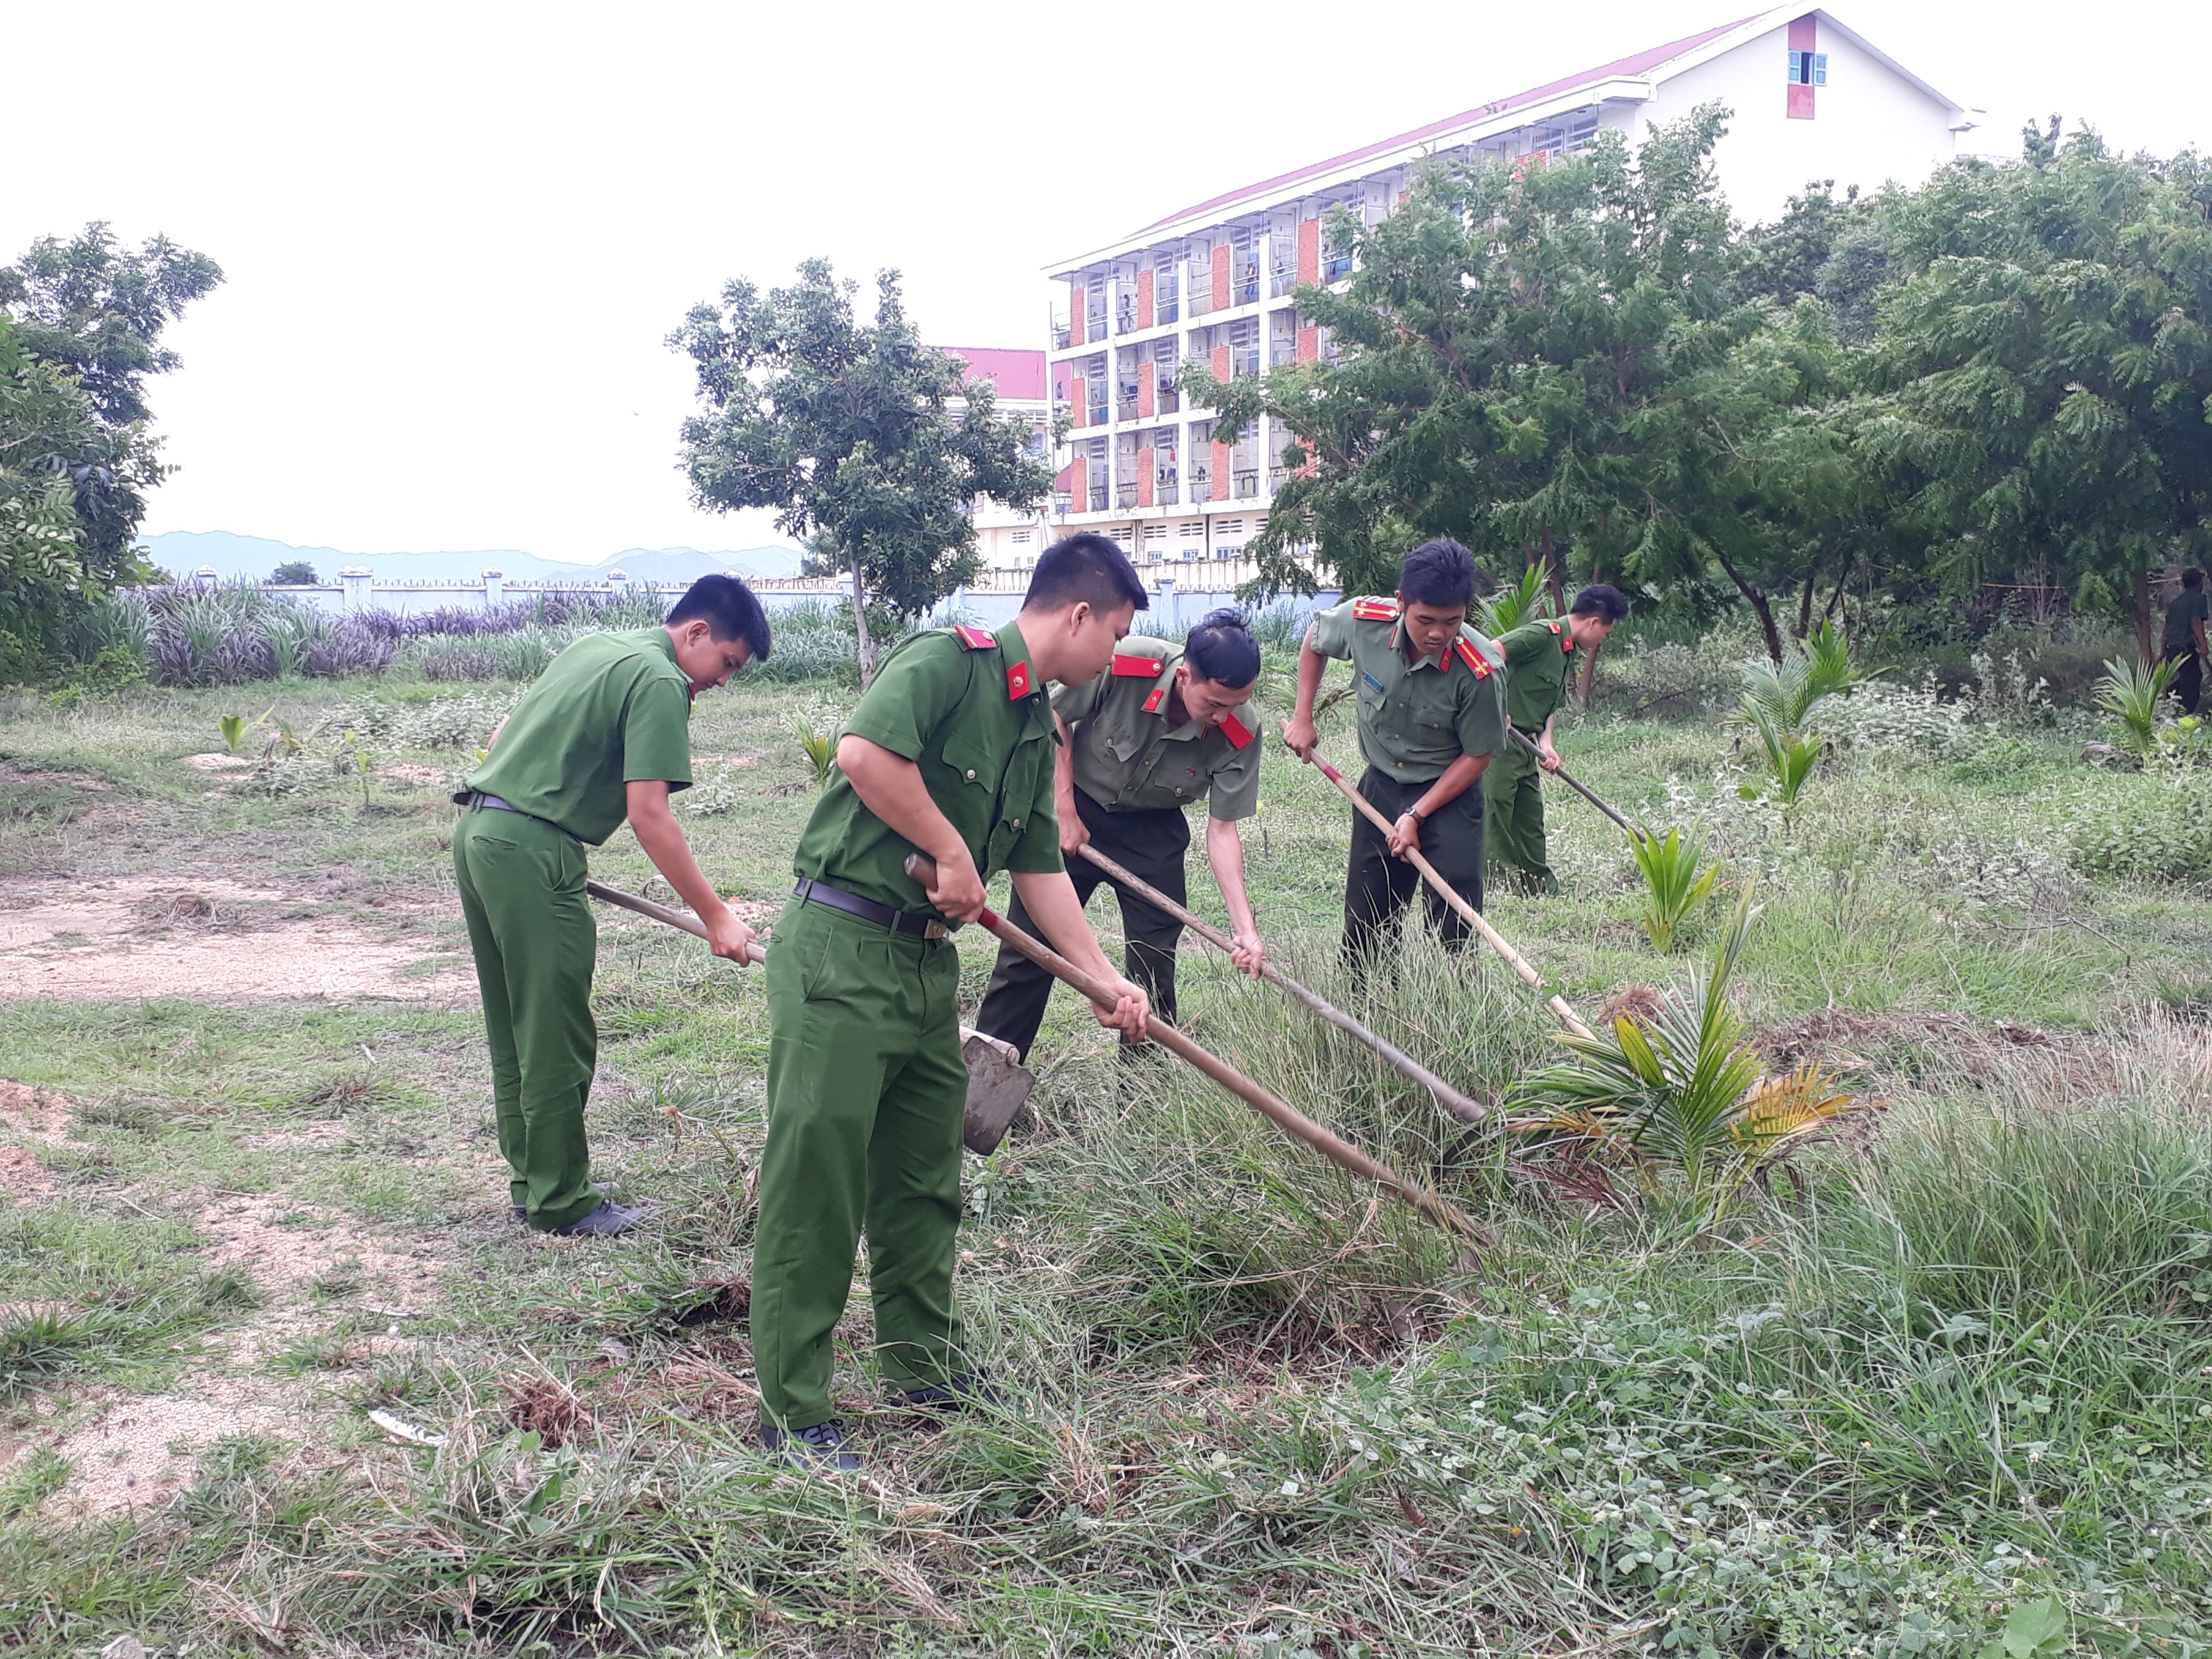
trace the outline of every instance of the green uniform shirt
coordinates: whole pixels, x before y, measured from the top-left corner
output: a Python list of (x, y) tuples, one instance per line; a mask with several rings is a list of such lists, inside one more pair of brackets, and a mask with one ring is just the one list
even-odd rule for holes
[(466, 776), (458, 801), (470, 790), (496, 795), (520, 811), (551, 822), (587, 844), (600, 846), (627, 817), (627, 782), (665, 781), (674, 791), (691, 784), (688, 725), (693, 690), (665, 628), (583, 635), (559, 653), (514, 708), (488, 758)]
[(2163, 650), (2166, 654), (2194, 652), (2196, 641), (2191, 623), (2200, 621), (2212, 622), (2212, 599), (2203, 587), (2194, 591), (2184, 589), (2165, 614)]
[[(916, 763), (931, 797), (967, 846), (983, 878), (1003, 868), (1020, 872), (1051, 872), (1063, 868), (1054, 806), (1053, 757), (1058, 742), (1048, 701), (1027, 661), (1027, 647), (1016, 623), (1010, 622), (994, 635), (968, 627), (932, 629), (908, 637), (888, 654), (841, 732), (860, 736)], [(934, 915), (922, 887), (904, 872), (904, 860), (918, 849), (868, 811), (840, 771), (817, 804), (798, 847), (794, 872), (908, 914)]]
[(1051, 702), (1073, 734), (1072, 766), (1075, 784), (1110, 811), (1186, 807), (1209, 798), (1212, 817), (1231, 822), (1253, 816), (1258, 806), (1261, 747), (1251, 730), (1233, 714), (1218, 727), (1204, 731), (1190, 719), (1170, 729), (1168, 714), (1184, 648), (1158, 638), (1132, 635), (1125, 639), (1111, 666), (1090, 683), (1058, 690)]
[(1555, 621), (1537, 620), (1521, 625), (1499, 636), (1496, 642), (1507, 665), (1505, 706), (1510, 722), (1533, 736), (1539, 732), (1563, 700), (1573, 660), (1574, 641), (1566, 625)]
[(1314, 616), (1306, 642), (1321, 656), (1350, 660), (1355, 672), (1360, 749), (1368, 763), (1401, 784), (1431, 781), (1462, 755), (1489, 755), (1505, 743), (1497, 647), (1468, 626), (1443, 657), (1407, 661), (1395, 599), (1358, 597)]

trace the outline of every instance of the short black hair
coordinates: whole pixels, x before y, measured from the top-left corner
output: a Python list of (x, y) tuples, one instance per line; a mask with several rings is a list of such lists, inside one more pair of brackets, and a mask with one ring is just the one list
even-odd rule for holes
[(1618, 623), (1629, 612), (1629, 599), (1620, 590), (1608, 584), (1595, 583), (1585, 586), (1577, 593), (1570, 608), (1570, 614), (1579, 616), (1596, 615), (1608, 624)]
[(2204, 572), (2199, 568), (2191, 568), (2183, 571), (2181, 578), (2182, 584), (2185, 588), (2192, 590), (2202, 586), (2204, 578)]
[(1465, 606), (1472, 601), (1476, 568), (1470, 550), (1449, 538), (1437, 538), (1416, 547), (1402, 562), (1397, 592), (1404, 601), (1440, 607)]
[(1220, 608), (1209, 612), (1187, 635), (1184, 657), (1198, 678), (1236, 690), (1242, 690), (1255, 682), (1261, 667), (1261, 653), (1241, 612), (1233, 608)]
[(739, 639), (747, 646), (750, 661), (763, 662), (770, 656), (771, 639), (769, 624), (759, 600), (744, 581), (728, 574), (705, 574), (694, 582), (670, 611), (665, 620), (672, 627), (699, 618), (708, 621), (711, 637), (718, 641)]
[(1101, 614), (1127, 605), (1140, 611), (1149, 609), (1148, 595), (1127, 556), (1111, 539), (1097, 532), (1083, 532), (1066, 538), (1048, 548), (1038, 558), (1024, 601), (1024, 609), (1060, 610), (1085, 601)]

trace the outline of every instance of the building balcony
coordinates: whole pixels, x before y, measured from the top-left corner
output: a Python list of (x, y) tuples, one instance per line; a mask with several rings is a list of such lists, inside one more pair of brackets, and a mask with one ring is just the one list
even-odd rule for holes
[(1064, 515), (1073, 509), (1073, 492), (1059, 491), (1054, 495), (1054, 508), (1059, 514)]
[(1273, 269), (1271, 276), (1270, 297), (1283, 297), (1293, 293), (1297, 284), (1295, 266), (1278, 266)]
[(1135, 481), (1117, 483), (1115, 493), (1116, 506), (1122, 509), (1135, 508), (1139, 504), (1139, 488)]
[(1155, 487), (1155, 506), (1172, 506), (1179, 504), (1180, 494), (1178, 486), (1171, 483)]
[(1295, 342), (1276, 342), (1271, 345), (1269, 360), (1271, 367), (1279, 367), (1293, 363), (1297, 360)]
[(1255, 498), (1259, 495), (1260, 474), (1256, 469), (1234, 472), (1235, 496), (1240, 499)]
[(1258, 347), (1236, 347), (1231, 353), (1231, 376), (1255, 375), (1261, 372), (1261, 353)]
[(1115, 332), (1119, 334), (1127, 334), (1136, 331), (1138, 326), (1136, 310), (1133, 303), (1117, 310)]
[(1288, 469), (1281, 466), (1269, 468), (1267, 474), (1268, 492), (1272, 495), (1278, 493), (1285, 486), (1291, 475)]
[(1332, 254), (1322, 264), (1322, 281), (1332, 283), (1349, 277), (1352, 274), (1353, 260), (1350, 254)]
[(1194, 475), (1191, 488), (1191, 501), (1194, 505), (1204, 503), (1214, 499), (1210, 479), (1206, 474), (1201, 472)]
[(1056, 320), (1050, 325), (1054, 349), (1067, 349), (1072, 344), (1072, 325), (1066, 321)]
[(1232, 283), (1232, 304), (1242, 304), (1256, 302), (1260, 296), (1259, 267), (1255, 264), (1245, 265), (1236, 273)]
[(1172, 324), (1179, 321), (1179, 301), (1177, 296), (1171, 292), (1164, 297), (1155, 295), (1155, 324)]
[(1095, 341), (1105, 338), (1108, 331), (1106, 313), (1103, 310), (1086, 314), (1085, 336), (1087, 341)]
[(1108, 422), (1108, 405), (1102, 402), (1091, 404), (1088, 409), (1086, 424), (1092, 426), (1103, 426)]

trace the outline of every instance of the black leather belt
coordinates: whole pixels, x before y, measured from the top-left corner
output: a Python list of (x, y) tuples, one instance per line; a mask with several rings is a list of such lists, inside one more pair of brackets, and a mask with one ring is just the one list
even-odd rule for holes
[(479, 791), (469, 791), (462, 798), (462, 804), (472, 807), (483, 807), (499, 811), (520, 813), (520, 810), (513, 806), (499, 796)]
[(804, 902), (817, 903), (860, 918), (899, 933), (935, 940), (949, 937), (951, 929), (940, 919), (900, 912), (878, 902), (843, 890), (814, 878), (800, 878), (794, 886), (793, 896)]

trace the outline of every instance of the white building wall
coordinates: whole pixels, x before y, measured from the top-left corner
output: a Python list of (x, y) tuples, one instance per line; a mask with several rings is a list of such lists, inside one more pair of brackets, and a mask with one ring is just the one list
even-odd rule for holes
[(1632, 145), (1642, 143), (1650, 126), (1681, 119), (1703, 103), (1717, 100), (1732, 111), (1728, 131), (1715, 149), (1714, 167), (1734, 214), (1746, 223), (1770, 222), (1782, 216), (1790, 195), (1801, 193), (1810, 180), (1834, 179), (1839, 193), (1853, 184), (1869, 195), (1888, 182), (1917, 186), (1954, 155), (1953, 110), (1833, 28), (1820, 28), (1814, 49), (1828, 55), (1827, 84), (1815, 88), (1814, 118), (1787, 118), (1788, 30), (1786, 25), (1659, 83), (1656, 98), (1637, 107), (1628, 131)]

